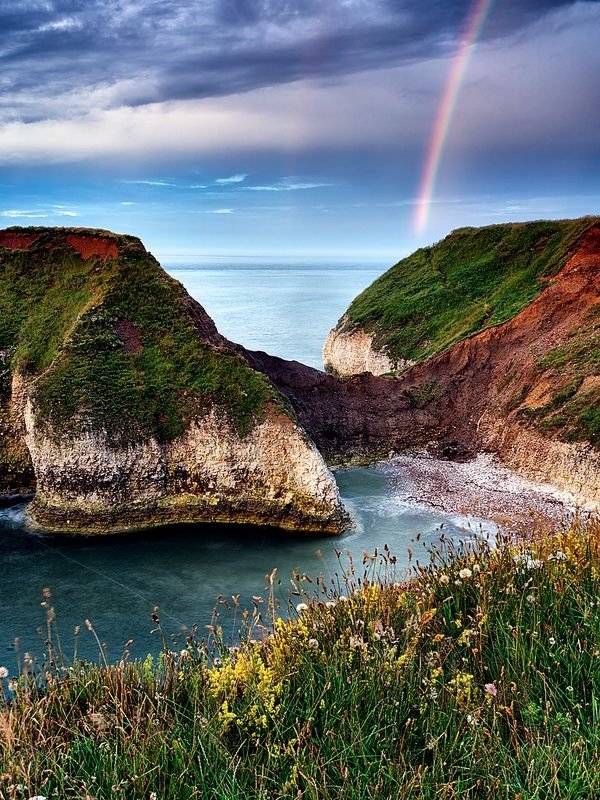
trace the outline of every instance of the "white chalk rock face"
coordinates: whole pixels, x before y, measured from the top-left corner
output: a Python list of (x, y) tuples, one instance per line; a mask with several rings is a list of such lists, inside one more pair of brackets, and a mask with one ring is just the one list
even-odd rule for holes
[(86, 532), (114, 532), (175, 523), (220, 522), (268, 525), (289, 530), (338, 533), (346, 527), (347, 520), (335, 481), (316, 448), (300, 426), (274, 406), (270, 406), (264, 419), (242, 438), (226, 418), (215, 410), (194, 420), (183, 434), (172, 442), (162, 443), (150, 438), (130, 446), (116, 447), (101, 430), (71, 439), (52, 436), (37, 423), (34, 405), (29, 400), (25, 410), (26, 437), (37, 480), (37, 494), (29, 510), (33, 521), (51, 530)]
[(406, 360), (392, 360), (385, 351), (376, 349), (373, 344), (374, 334), (367, 332), (360, 328), (352, 328), (348, 326), (348, 320), (345, 316), (334, 330), (330, 331), (323, 349), (323, 362), (326, 370), (340, 376), (346, 376), (365, 372), (369, 372), (375, 375), (382, 375), (390, 372), (399, 371), (413, 365), (414, 362)]

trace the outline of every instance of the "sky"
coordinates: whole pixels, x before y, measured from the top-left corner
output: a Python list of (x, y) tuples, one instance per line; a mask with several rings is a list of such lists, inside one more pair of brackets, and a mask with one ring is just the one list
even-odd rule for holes
[(600, 213), (600, 2), (551, 0), (167, 0), (0, 0), (0, 226), (44, 224), (100, 227), (137, 235), (166, 264), (252, 259), (293, 260), (390, 264), (417, 247), (437, 241), (455, 227), (528, 219), (572, 217)]

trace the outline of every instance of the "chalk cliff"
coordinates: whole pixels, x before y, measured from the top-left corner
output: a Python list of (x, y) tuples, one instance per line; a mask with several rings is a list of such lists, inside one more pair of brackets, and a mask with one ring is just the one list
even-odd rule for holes
[(406, 360), (392, 360), (387, 354), (385, 347), (376, 350), (373, 343), (374, 335), (360, 328), (353, 329), (348, 326), (348, 317), (343, 317), (338, 326), (329, 333), (323, 348), (323, 362), (326, 370), (340, 376), (345, 376), (365, 372), (369, 372), (375, 375), (381, 375), (410, 367), (414, 362)]

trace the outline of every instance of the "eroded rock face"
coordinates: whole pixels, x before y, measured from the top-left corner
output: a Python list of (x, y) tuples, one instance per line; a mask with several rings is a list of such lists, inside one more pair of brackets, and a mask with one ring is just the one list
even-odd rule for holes
[(96, 432), (72, 441), (49, 438), (37, 425), (33, 405), (29, 402), (26, 410), (27, 442), (36, 469), (37, 493), (30, 512), (33, 520), (47, 529), (96, 533), (121, 531), (173, 523), (222, 522), (268, 525), (290, 530), (336, 533), (347, 523), (334, 479), (316, 448), (301, 429), (277, 409), (270, 409), (267, 418), (243, 438), (215, 411), (195, 421), (183, 435), (167, 444), (151, 439), (131, 446), (115, 449), (104, 432)]
[(0, 497), (26, 495), (33, 493), (35, 489), (35, 479), (32, 461), (24, 439), (25, 430), (23, 418), (23, 410), (26, 397), (26, 387), (23, 380), (18, 376), (10, 376), (9, 363), (9, 355), (4, 351), (0, 351)]
[(563, 442), (545, 438), (535, 431), (525, 430), (519, 426), (497, 426), (494, 435), (490, 431), (487, 440), (487, 447), (501, 453), (504, 463), (516, 472), (538, 483), (549, 484), (570, 495), (573, 503), (587, 510), (600, 511), (600, 452), (589, 443)]
[(415, 363), (406, 360), (392, 361), (385, 351), (376, 349), (373, 342), (374, 336), (360, 328), (346, 329), (347, 318), (343, 318), (338, 326), (330, 332), (323, 348), (323, 363), (327, 371), (340, 376), (345, 376), (369, 372), (376, 376), (405, 369)]

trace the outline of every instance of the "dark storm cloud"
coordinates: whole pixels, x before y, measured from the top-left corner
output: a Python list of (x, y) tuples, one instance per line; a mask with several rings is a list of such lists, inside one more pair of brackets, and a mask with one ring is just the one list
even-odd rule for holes
[[(471, 0), (455, 0), (451, 2), (412, 0), (259, 0), (117, 0), (24, 0), (0, 2), (0, 118), (7, 120), (29, 120), (76, 115), (91, 108), (133, 105), (176, 99), (216, 96), (287, 82), (307, 76), (330, 78), (367, 68), (386, 67), (445, 53), (458, 38), (472, 4)], [(566, 0), (500, 0), (493, 7), (484, 32), (487, 39), (511, 34), (559, 6), (574, 4)]]

